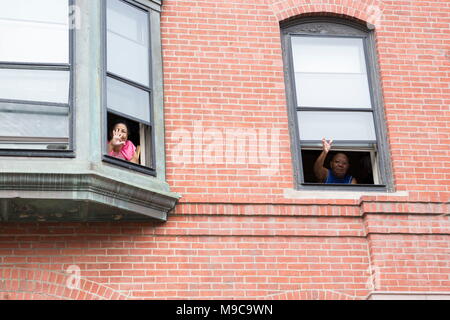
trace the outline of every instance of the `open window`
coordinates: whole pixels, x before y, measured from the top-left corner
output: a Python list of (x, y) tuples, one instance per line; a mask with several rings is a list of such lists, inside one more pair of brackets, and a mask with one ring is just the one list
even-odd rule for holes
[[(379, 184), (379, 174), (378, 176), (376, 153), (375, 151), (356, 150), (350, 151), (346, 148), (342, 150), (338, 150), (344, 152), (347, 156), (349, 161), (350, 167), (348, 174), (356, 179), (359, 185), (370, 185)], [(302, 150), (302, 165), (304, 172), (304, 183), (318, 183), (317, 178), (314, 173), (314, 163), (322, 151), (315, 148), (310, 148), (304, 147)], [(338, 151), (337, 149), (335, 152), (330, 152), (325, 159), (324, 166), (326, 169), (330, 169), (330, 162), (333, 157)]]
[[(150, 127), (147, 125), (110, 112), (109, 111), (107, 116), (108, 132), (108, 142), (113, 138), (112, 133), (116, 124), (121, 123), (125, 123), (128, 129), (128, 138), (138, 150), (138, 160), (137, 164), (141, 166), (151, 168), (153, 163), (152, 146), (152, 141), (148, 138), (152, 136), (150, 131)], [(128, 165), (127, 160), (121, 163)], [(116, 159), (116, 157), (112, 157)]]
[(379, 89), (374, 46), (373, 33), (364, 26), (354, 22), (322, 17), (324, 18), (307, 18), (297, 21), (290, 21), (282, 26), (283, 49), (284, 55), (292, 141), (298, 188), (319, 183), (313, 169), (315, 162), (322, 150), (322, 137), (333, 141), (331, 151), (324, 162), (324, 167), (328, 169), (330, 161), (335, 152), (341, 152), (347, 155), (350, 163), (348, 174), (355, 178), (360, 186), (387, 188), (390, 184), (389, 165), (381, 94)]
[(72, 32), (69, 25), (69, 12), (71, 1), (67, 0), (42, 0), (38, 1), (16, 0), (1, 0), (0, 5), (0, 149), (0, 155), (7, 155), (59, 155), (72, 149), (72, 69), (71, 65), (72, 55)]
[(153, 130), (151, 73), (150, 24), (150, 14), (148, 8), (134, 1), (108, 0), (106, 4), (106, 58), (105, 69), (106, 103), (107, 141), (111, 141), (111, 132), (115, 124), (122, 122), (126, 123), (129, 131), (129, 140), (136, 147), (139, 154), (137, 163), (132, 163), (126, 159), (118, 158), (108, 151), (105, 152), (105, 160), (129, 168), (148, 173), (154, 173)]

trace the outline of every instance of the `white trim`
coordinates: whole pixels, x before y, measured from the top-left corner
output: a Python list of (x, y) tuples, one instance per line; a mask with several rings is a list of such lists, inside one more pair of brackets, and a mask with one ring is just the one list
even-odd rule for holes
[(139, 127), (140, 134), (140, 164), (144, 166), (147, 166), (146, 159), (146, 149), (147, 143), (146, 145), (147, 138), (145, 134), (146, 130), (145, 130), (146, 125), (141, 123), (139, 124), (140, 128)]
[(340, 191), (336, 190), (331, 192), (327, 191), (309, 191), (290, 189), (284, 189), (283, 196), (287, 199), (350, 199), (359, 199), (363, 196), (386, 196), (409, 197), (409, 191), (401, 191), (392, 193), (386, 192), (362, 192)]
[(372, 168), (372, 172), (374, 184), (381, 184), (380, 181), (379, 170), (378, 161), (378, 157), (377, 153), (373, 150), (371, 151), (370, 152), (371, 164)]

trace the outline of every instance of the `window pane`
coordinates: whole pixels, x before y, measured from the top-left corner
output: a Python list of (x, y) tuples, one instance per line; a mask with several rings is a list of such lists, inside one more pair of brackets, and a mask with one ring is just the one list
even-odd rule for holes
[(298, 117), (300, 140), (320, 140), (324, 137), (328, 139), (339, 140), (354, 140), (358, 141), (365, 140), (376, 140), (373, 116), (372, 112), (330, 112), (300, 111), (298, 113)]
[(61, 107), (41, 106), (27, 105), (8, 103), (0, 103), (0, 138), (3, 142), (8, 137), (21, 137), (68, 138), (69, 134), (68, 113), (68, 107)]
[(363, 44), (363, 40), (359, 38), (325, 37), (305, 37), (293, 36), (292, 41), (293, 59), (295, 72), (316, 72), (339, 73), (360, 73), (365, 74), (366, 70)]
[(349, 73), (345, 74), (333, 73), (296, 73), (295, 76), (297, 100), (298, 106), (319, 107), (361, 108), (371, 108), (371, 102), (367, 76), (362, 74), (353, 74)]
[(12, 100), (39, 101), (58, 103), (68, 103), (70, 76), (70, 71), (29, 70), (7, 69), (0, 69), (0, 98)]
[(293, 36), (292, 41), (293, 58), (295, 77), (297, 101), (299, 106), (318, 107), (361, 108), (371, 108), (371, 103), (364, 51), (363, 40), (359, 38)]
[(107, 107), (112, 110), (148, 122), (150, 122), (150, 97), (148, 92), (126, 84), (108, 77), (107, 80)]
[(41, 0), (37, 1), (23, 0), (0, 0), (0, 61), (19, 62), (56, 63), (69, 63), (69, 5), (68, 0)]
[(147, 12), (134, 7), (119, 0), (108, 0), (107, 4), (107, 65), (108, 71), (128, 79), (149, 87), (149, 22)]

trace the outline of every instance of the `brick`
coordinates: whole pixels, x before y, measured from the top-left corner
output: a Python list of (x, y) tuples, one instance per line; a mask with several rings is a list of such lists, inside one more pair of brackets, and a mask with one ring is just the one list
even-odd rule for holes
[[(391, 291), (450, 292), (450, 248), (449, 201), (450, 197), (449, 62), (448, 40), (449, 36), (448, 1), (430, 0), (393, 1), (351, 0), (266, 0), (237, 1), (201, 0), (190, 1), (164, 0), (162, 14), (162, 44), (164, 75), (165, 128), (167, 181), (171, 189), (183, 195), (166, 223), (142, 224), (137, 223), (97, 224), (72, 223), (0, 224), (0, 299), (6, 291), (10, 298), (27, 299), (53, 298), (100, 299), (364, 299), (370, 292), (366, 283), (373, 283), (375, 291)], [(279, 23), (296, 15), (318, 13), (364, 21), (370, 20), (370, 5), (378, 5), (382, 15), (375, 33), (395, 189), (401, 194), (367, 195), (352, 199), (286, 199), (283, 193), (294, 184)], [(278, 148), (277, 153), (259, 156), (260, 144), (247, 143), (234, 150), (233, 156), (224, 151), (216, 159), (209, 147), (217, 130), (223, 136), (222, 144), (228, 146), (227, 131), (261, 135), (260, 128), (270, 131), (261, 141), (272, 141)], [(66, 269), (72, 265), (80, 267), (83, 290), (68, 290)], [(178, 163), (177, 146), (191, 150), (189, 163)], [(277, 173), (268, 174), (263, 170), (272, 159)], [(180, 146), (180, 128), (191, 139)], [(270, 130), (279, 130), (273, 138)]]

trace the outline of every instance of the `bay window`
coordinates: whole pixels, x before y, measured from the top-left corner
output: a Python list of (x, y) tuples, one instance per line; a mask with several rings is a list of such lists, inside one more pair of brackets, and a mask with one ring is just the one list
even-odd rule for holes
[[(171, 192), (165, 178), (165, 165), (162, 66), (160, 27), (161, 0), (0, 0), (0, 169), (0, 221), (30, 222), (87, 221), (130, 221), (165, 220), (181, 195)], [(141, 150), (136, 163), (113, 157), (106, 152), (109, 140), (108, 133), (115, 122), (126, 122), (130, 127), (129, 140)]]

